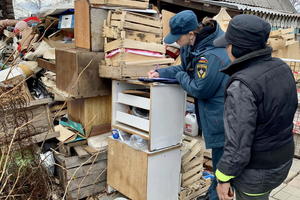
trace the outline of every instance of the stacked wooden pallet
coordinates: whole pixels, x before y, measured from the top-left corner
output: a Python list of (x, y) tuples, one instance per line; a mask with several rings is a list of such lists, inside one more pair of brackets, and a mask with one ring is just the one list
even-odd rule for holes
[(109, 11), (108, 16), (103, 28), (103, 34), (105, 42), (104, 46), (105, 56), (105, 62), (100, 64), (100, 77), (119, 79), (128, 78), (135, 78), (143, 76), (146, 76), (147, 72), (152, 69), (157, 65), (165, 66), (172, 63), (174, 59), (168, 59), (164, 57), (166, 51), (164, 45), (162, 45), (162, 23), (160, 18), (122, 10), (118, 10), (114, 11)]
[(202, 176), (203, 171), (204, 153), (204, 146), (200, 138), (195, 138), (187, 136), (184, 136), (182, 150), (182, 160), (181, 175), (182, 173), (181, 180), (181, 185), (180, 200), (189, 200), (193, 199), (207, 191), (210, 185), (210, 181), (204, 180)]
[(296, 43), (299, 42), (295, 40), (294, 28), (289, 28), (287, 29), (281, 29), (273, 31), (271, 31), (269, 41), (268, 40), (269, 45), (274, 49), (272, 50), (277, 50)]

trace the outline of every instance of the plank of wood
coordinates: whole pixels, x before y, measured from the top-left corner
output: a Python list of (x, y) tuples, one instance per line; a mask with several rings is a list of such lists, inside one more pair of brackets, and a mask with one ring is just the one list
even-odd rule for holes
[(75, 40), (75, 46), (81, 48), (90, 49), (91, 47), (91, 39), (90, 41), (91, 35), (91, 30), (90, 23), (91, 25), (90, 12), (90, 8), (88, 0), (77, 0), (73, 3), (75, 3), (74, 7), (75, 9), (75, 26), (74, 30)]
[(203, 157), (197, 157), (195, 158), (191, 161), (189, 162), (185, 165), (183, 165), (182, 170), (184, 172), (186, 172), (198, 165), (203, 165), (204, 160)]
[(156, 60), (142, 61), (138, 61), (124, 62), (124, 66), (137, 66), (135, 65), (142, 66), (156, 65), (160, 64), (162, 65), (166, 64), (170, 64), (174, 62), (175, 61), (171, 58), (159, 58)]
[(121, 0), (123, 1), (115, 0), (90, 0), (90, 3), (93, 4), (100, 5), (115, 6), (119, 6), (123, 7), (132, 8), (147, 9), (149, 5), (149, 1), (148, 0), (146, 1), (127, 0)]
[(91, 196), (102, 192), (105, 191), (106, 183), (105, 181), (100, 183), (88, 186), (82, 188), (78, 191), (75, 190), (69, 193), (68, 195), (73, 199), (83, 199), (83, 198)]
[(141, 24), (149, 26), (161, 28), (162, 26), (162, 24), (159, 18), (157, 18), (141, 14), (130, 12), (124, 11), (118, 12), (118, 11), (112, 13), (111, 20), (122, 20), (123, 15), (125, 15), (125, 19), (124, 20), (129, 22)]
[(125, 30), (121, 30), (116, 27), (112, 27), (104, 26), (103, 31), (103, 36), (108, 38), (117, 39), (121, 38), (121, 34), (123, 37), (123, 39), (128, 39), (135, 40), (143, 42), (152, 42), (161, 44), (162, 42), (162, 37), (160, 34), (156, 34), (147, 32), (138, 31), (126, 29)]
[(90, 134), (87, 136), (90, 137), (104, 134), (110, 131), (111, 129), (111, 123), (106, 123), (108, 124), (104, 124), (93, 126), (92, 127)]
[(119, 39), (105, 44), (105, 52), (109, 52), (116, 49), (123, 48), (128, 48), (135, 49), (152, 51), (157, 52), (164, 54), (166, 51), (165, 46), (160, 44), (152, 43), (148, 43), (127, 39), (123, 40)]
[(192, 151), (184, 158), (182, 162), (183, 166), (185, 165), (197, 155), (202, 149), (201, 145), (200, 144), (196, 144), (192, 149)]
[[(148, 73), (149, 71), (154, 69), (155, 67), (155, 65), (134, 65), (126, 66), (126, 64), (125, 64), (122, 69), (122, 77), (128, 77), (138, 79), (136, 78), (144, 77), (148, 77)], [(160, 68), (164, 68), (167, 66), (161, 65), (160, 64)]]
[(115, 20), (111, 20), (110, 25), (118, 28), (122, 30), (124, 29), (128, 29), (133, 30), (144, 32), (148, 32), (156, 34), (162, 35), (162, 29), (160, 28), (147, 26), (140, 24), (138, 24), (130, 22), (123, 22)]
[(99, 76), (102, 78), (121, 79), (122, 79), (121, 67), (116, 67), (108, 66), (100, 64), (99, 69)]
[(71, 192), (71, 191), (78, 192), (73, 190), (79, 190), (77, 189), (85, 187), (87, 186), (96, 184), (102, 182), (106, 181), (106, 177), (107, 175), (108, 174), (104, 173), (100, 176), (99, 176), (101, 171), (99, 171), (99, 174), (88, 175), (80, 178), (73, 179), (70, 184), (68, 188), (68, 191)]
[(79, 166), (83, 163), (85, 163), (85, 165), (89, 165), (90, 164), (94, 161), (95, 162), (97, 162), (108, 159), (107, 158), (107, 152), (102, 152), (104, 153), (100, 153), (99, 155), (92, 158), (91, 159), (87, 158), (79, 158), (78, 156), (66, 157), (62, 156), (64, 155), (56, 155), (55, 157), (60, 160), (64, 162), (65, 164), (65, 168), (68, 169), (74, 168)]
[(61, 142), (64, 142), (71, 138), (75, 136), (77, 134), (74, 132), (69, 130), (61, 125), (57, 125), (56, 127), (55, 125), (55, 131), (60, 133), (59, 136), (59, 137), (56, 138)]
[(88, 157), (90, 156), (88, 152), (85, 150), (83, 146), (75, 146), (74, 149), (75, 151), (79, 157), (79, 158), (83, 158)]
[(182, 187), (186, 187), (194, 183), (195, 182), (200, 180), (202, 176), (202, 174), (197, 174), (191, 178), (187, 180), (182, 183)]
[(162, 10), (162, 19), (163, 27), (162, 25), (163, 29), (163, 37), (166, 37), (167, 34), (170, 33), (170, 29), (169, 22), (172, 17), (175, 16), (175, 13), (165, 10)]
[(131, 199), (147, 199), (147, 183), (148, 163), (147, 154), (144, 152), (136, 150), (123, 143), (109, 138), (108, 141), (109, 145), (108, 150), (108, 170), (107, 183), (118, 191), (124, 194)]
[(182, 177), (182, 181), (184, 181), (191, 177), (192, 176), (196, 174), (201, 173), (203, 169), (203, 165), (199, 165), (195, 167), (187, 172), (183, 173)]
[(27, 107), (32, 107), (41, 105), (46, 104), (52, 103), (54, 101), (50, 98), (43, 98), (45, 99), (41, 99), (30, 101), (30, 102)]
[(283, 38), (287, 40), (293, 39), (294, 41), (295, 37), (295, 34), (294, 33), (290, 34), (282, 35)]
[[(91, 50), (94, 51), (103, 51), (104, 49), (104, 37), (102, 36), (103, 32), (103, 26), (104, 22), (107, 17), (108, 11), (104, 9), (98, 8), (91, 8), (90, 12), (91, 16), (90, 15), (91, 19)], [(83, 20), (85, 20), (84, 18)]]
[(47, 133), (43, 133), (33, 136), (32, 136), (30, 140), (34, 142), (35, 143), (39, 143), (50, 139), (55, 138), (59, 136), (59, 132), (45, 132)]
[(186, 159), (186, 158), (188, 155), (192, 150), (193, 146), (197, 144), (198, 142), (198, 141), (193, 139), (192, 141), (188, 143), (189, 144), (185, 146), (186, 151), (183, 151), (182, 158), (183, 160)]
[(93, 164), (85, 165), (79, 168), (77, 167), (70, 169), (67, 170), (66, 175), (66, 180), (75, 179), (82, 177), (84, 177), (88, 175), (99, 175), (101, 171), (105, 170), (107, 166), (107, 161), (105, 160), (101, 160), (103, 161), (98, 161)]
[(44, 69), (51, 71), (55, 73), (56, 71), (56, 65), (54, 61), (50, 61), (40, 58), (37, 59), (38, 65), (38, 66)]
[(83, 148), (90, 154), (93, 155), (98, 152), (100, 152), (94, 148), (90, 146), (87, 146)]
[(115, 123), (117, 124), (113, 124), (112, 127), (115, 128), (122, 130), (130, 134), (134, 134), (139, 136), (143, 138), (144, 139), (149, 140), (150, 138), (149, 134), (143, 131), (139, 130), (135, 128), (133, 128), (127, 125), (119, 123)]
[(204, 187), (205, 188), (200, 189), (193, 193), (188, 197), (188, 200), (191, 200), (207, 192), (210, 186), (210, 184)]

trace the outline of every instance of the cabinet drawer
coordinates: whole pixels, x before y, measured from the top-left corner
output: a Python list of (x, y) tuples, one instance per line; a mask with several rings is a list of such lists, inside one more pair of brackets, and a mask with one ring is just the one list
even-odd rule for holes
[(142, 130), (149, 132), (149, 129), (150, 125), (149, 120), (145, 119), (132, 115), (119, 111), (117, 111), (116, 114), (116, 121), (123, 123), (128, 125), (139, 129)]

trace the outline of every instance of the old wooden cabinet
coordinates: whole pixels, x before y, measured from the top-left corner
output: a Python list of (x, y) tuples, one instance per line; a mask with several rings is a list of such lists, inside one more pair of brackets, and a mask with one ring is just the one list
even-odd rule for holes
[(87, 50), (81, 49), (56, 49), (56, 82), (57, 88), (68, 93), (71, 96), (77, 98), (83, 98), (109, 95), (111, 92), (111, 81), (107, 79), (101, 79), (98, 74), (99, 64), (104, 57), (104, 54), (99, 52), (91, 52)]
[(179, 186), (180, 182), (180, 170), (181, 160), (180, 147), (179, 145), (169, 148), (154, 152), (136, 150), (127, 144), (120, 141), (109, 138), (108, 143), (108, 174), (107, 181), (108, 185), (115, 189), (129, 198), (133, 200), (173, 200), (178, 199)]
[[(147, 140), (149, 145), (149, 150), (153, 151), (179, 144), (181, 141), (183, 132), (186, 100), (186, 94), (180, 86), (176, 84), (167, 84), (153, 83), (147, 84), (137, 81), (122, 81), (114, 80), (112, 88), (112, 127), (122, 130), (128, 133), (138, 135)], [(149, 112), (149, 118), (146, 119), (142, 117), (136, 116), (128, 112), (129, 107), (137, 107)]]

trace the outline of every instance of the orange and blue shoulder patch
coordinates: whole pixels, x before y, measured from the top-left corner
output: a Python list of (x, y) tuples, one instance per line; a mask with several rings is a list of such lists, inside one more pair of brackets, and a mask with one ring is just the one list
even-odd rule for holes
[(207, 73), (208, 65), (208, 61), (205, 57), (201, 57), (197, 64), (197, 74), (199, 78), (204, 79), (206, 77)]

